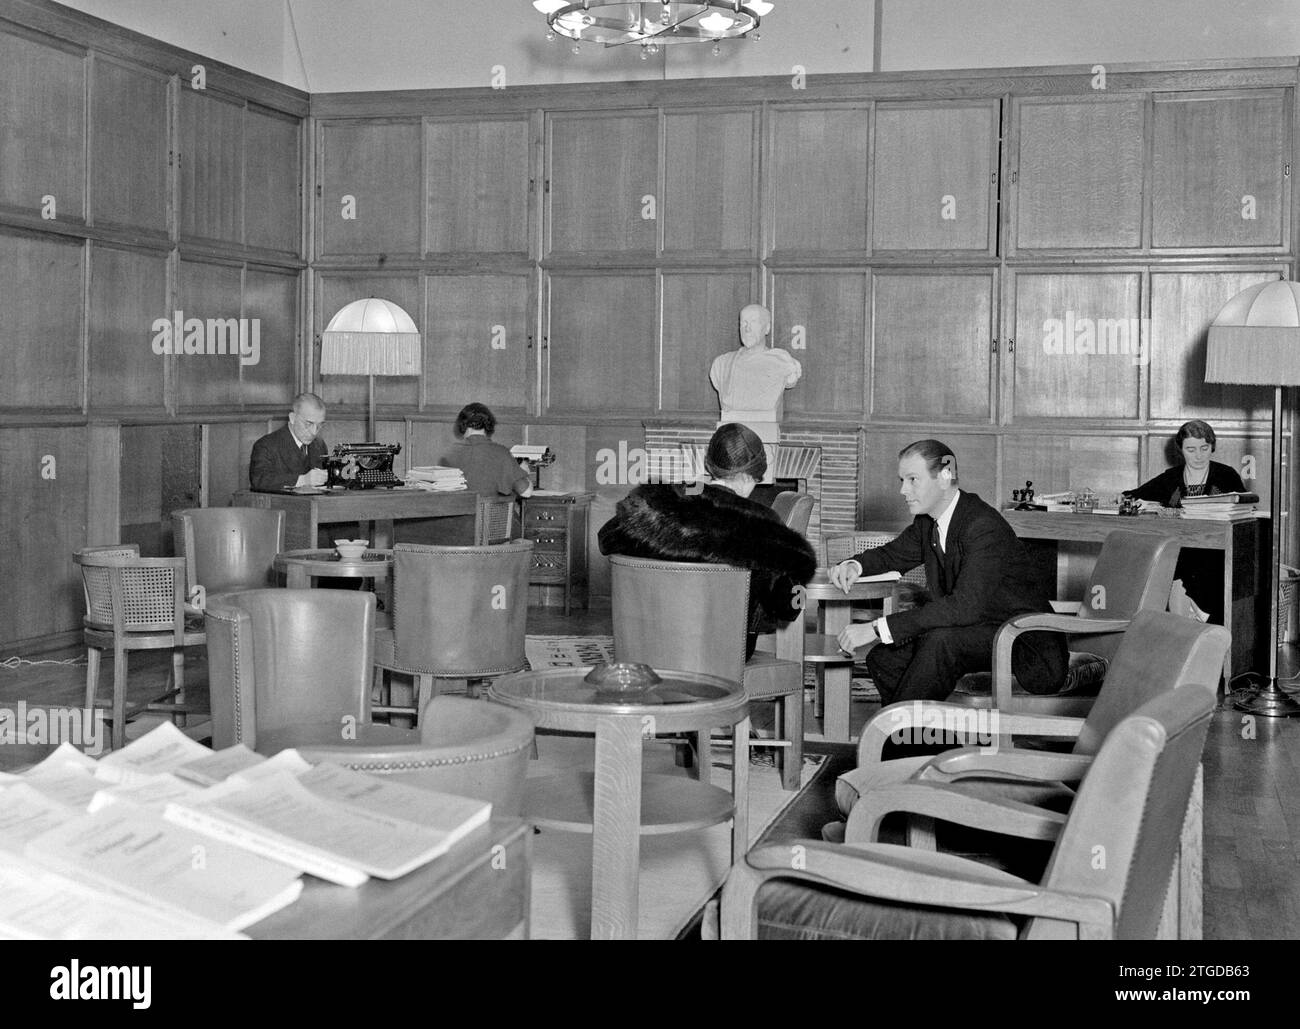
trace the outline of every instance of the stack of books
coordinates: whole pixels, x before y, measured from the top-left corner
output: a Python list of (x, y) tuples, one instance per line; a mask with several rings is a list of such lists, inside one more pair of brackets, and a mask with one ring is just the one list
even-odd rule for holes
[(1245, 520), (1255, 517), (1255, 506), (1259, 500), (1258, 494), (1251, 492), (1232, 492), (1205, 496), (1187, 497), (1182, 498), (1182, 514), (1184, 518), (1232, 521)]
[(405, 474), (406, 484), (434, 491), (454, 491), (467, 489), (467, 484), (462, 469), (447, 466), (433, 465), (412, 467)]
[(239, 745), (216, 753), (187, 738), (168, 722), (99, 762), (64, 744), (50, 757), (22, 775), (0, 775), (0, 939), (240, 938), (243, 930), (296, 900), (303, 889), (303, 873), (354, 888), (372, 877), (394, 880), (437, 858), (491, 817), (491, 804), (414, 787), (328, 764), (313, 767), (290, 749), (268, 760)]

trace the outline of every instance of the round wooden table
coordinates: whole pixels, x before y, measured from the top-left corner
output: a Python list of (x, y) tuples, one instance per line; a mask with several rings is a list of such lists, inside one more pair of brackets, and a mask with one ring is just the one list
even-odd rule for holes
[[(850, 741), (850, 704), (853, 661), (846, 656), (840, 661), (835, 660), (834, 638), (851, 623), (852, 604), (857, 601), (882, 600), (886, 602), (886, 614), (890, 613), (890, 602), (894, 596), (898, 580), (882, 581), (859, 580), (846, 593), (830, 583), (828, 569), (819, 569), (804, 589), (805, 603), (796, 619), (777, 629), (777, 657), (803, 662), (807, 656), (816, 661), (819, 692), (824, 692), (823, 735), (827, 740), (841, 742)], [(808, 604), (818, 604), (817, 631), (823, 638), (807, 640), (805, 617)], [(805, 647), (813, 652), (806, 656)]]
[[(585, 680), (592, 669), (583, 667), (511, 674), (493, 681), (487, 693), (494, 700), (530, 713), (539, 727), (595, 734), (595, 769), (591, 772), (573, 772), (526, 781), (523, 811), (525, 819), (543, 828), (592, 833), (592, 939), (635, 939), (637, 930), (640, 835), (684, 832), (732, 820), (732, 861), (740, 860), (748, 846), (747, 803), (749, 764), (749, 706), (741, 684), (717, 677), (678, 671), (657, 670), (662, 682), (627, 693), (604, 692)], [(713, 727), (735, 726), (732, 792), (684, 776), (642, 775), (642, 738), (662, 733), (700, 733), (703, 743)], [(699, 763), (702, 776), (709, 760), (703, 752)]]
[[(372, 579), (376, 584), (375, 590), (379, 593), (378, 582), (388, 582), (392, 566), (392, 551), (379, 549), (365, 550), (359, 559), (343, 559), (334, 549), (305, 549), (280, 552), (274, 560), (275, 570), (286, 574), (286, 588), (299, 589), (312, 587), (316, 578), (339, 578)], [(377, 613), (376, 627), (389, 627), (391, 620), (391, 590), (382, 593), (383, 609)]]

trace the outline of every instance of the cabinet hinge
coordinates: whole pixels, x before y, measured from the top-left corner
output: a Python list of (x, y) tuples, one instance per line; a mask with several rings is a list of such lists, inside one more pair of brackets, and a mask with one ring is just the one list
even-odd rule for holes
[(1008, 338), (1007, 343), (1007, 353), (1014, 353), (1015, 349), (1015, 342), (1014, 338)]
[(316, 197), (321, 199), (322, 195), (322, 185), (318, 183), (316, 186)]
[(996, 354), (999, 349), (999, 342), (998, 338), (994, 337), (991, 341), (991, 348), (990, 352)]

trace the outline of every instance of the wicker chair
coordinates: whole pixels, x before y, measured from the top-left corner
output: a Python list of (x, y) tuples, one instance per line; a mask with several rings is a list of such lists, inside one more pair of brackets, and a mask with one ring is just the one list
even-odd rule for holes
[[(86, 548), (74, 554), (74, 562), (80, 567), (86, 607), (83, 634), (87, 650), (86, 708), (95, 707), (102, 651), (112, 649), (114, 661), (113, 695), (111, 700), (112, 748), (124, 746), (126, 721), (145, 711), (170, 713), (177, 725), (184, 726), (186, 714), (207, 711), (184, 702), (184, 647), (203, 645), (207, 638), (201, 624), (186, 619), (196, 615), (185, 608), (185, 564), (182, 558), (140, 558), (137, 545)], [(137, 650), (171, 650), (172, 667), (166, 692), (147, 702), (128, 707), (128, 654)]]
[(510, 542), (516, 536), (516, 519), (517, 503), (513, 497), (485, 497), (480, 495), (478, 516), (479, 528), (476, 545), (483, 546)]

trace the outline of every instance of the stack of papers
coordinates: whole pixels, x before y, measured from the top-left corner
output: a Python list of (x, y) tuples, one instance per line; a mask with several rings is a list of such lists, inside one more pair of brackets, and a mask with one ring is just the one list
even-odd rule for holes
[(313, 767), (292, 749), (266, 760), (240, 744), (216, 753), (187, 738), (169, 722), (98, 762), (66, 745), (23, 775), (0, 775), (0, 939), (239, 938), (240, 931), (293, 902), (301, 894), (303, 872), (346, 886), (358, 886), (370, 877), (397, 879), (441, 855), (491, 817), (491, 804), (417, 788), (329, 764)]
[(454, 491), (468, 489), (462, 469), (452, 467), (433, 465), (412, 467), (405, 474), (405, 481), (410, 485), (435, 491)]
[(1186, 518), (1233, 521), (1255, 518), (1255, 505), (1259, 499), (1258, 494), (1251, 492), (1231, 492), (1228, 493), (1182, 498), (1182, 516)]

